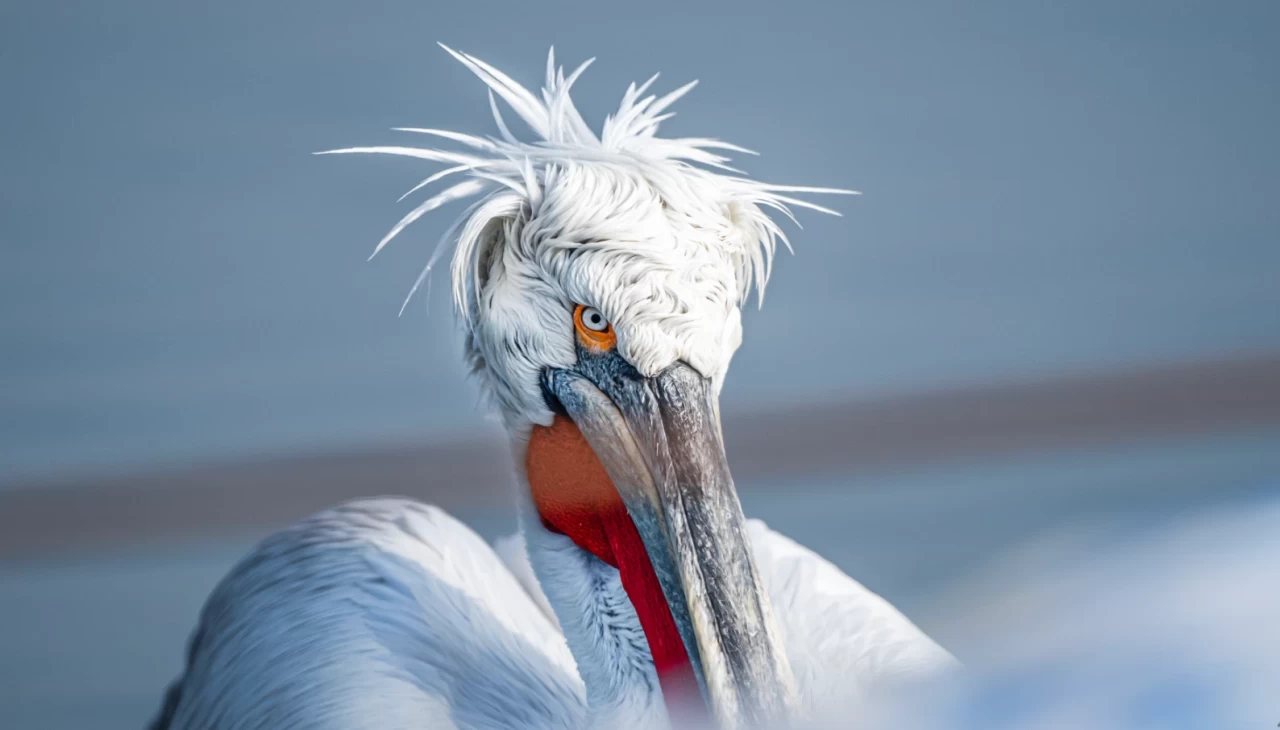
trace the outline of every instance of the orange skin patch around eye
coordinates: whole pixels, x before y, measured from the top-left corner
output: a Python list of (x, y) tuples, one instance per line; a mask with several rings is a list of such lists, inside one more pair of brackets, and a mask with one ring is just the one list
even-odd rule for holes
[(584, 310), (588, 307), (579, 304), (575, 309), (574, 316), (574, 323), (578, 341), (586, 348), (598, 353), (608, 352), (616, 347), (617, 337), (611, 324), (603, 331), (592, 330), (585, 325), (582, 318)]

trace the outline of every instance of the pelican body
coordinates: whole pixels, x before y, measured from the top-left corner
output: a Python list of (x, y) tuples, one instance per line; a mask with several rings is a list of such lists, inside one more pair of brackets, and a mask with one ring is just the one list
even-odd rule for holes
[[(426, 280), (445, 245), (454, 244), (451, 279), (469, 361), (505, 422), (521, 487), (517, 501), (521, 533), (492, 547), (440, 509), (399, 498), (359, 501), (318, 514), (268, 538), (214, 589), (190, 644), (186, 670), (166, 696), (155, 730), (362, 728), (745, 728), (789, 726), (851, 712), (880, 685), (949, 670), (956, 661), (895, 609), (818, 556), (742, 514), (721, 437), (718, 398), (732, 356), (742, 340), (741, 311), (753, 287), (762, 292), (782, 230), (767, 213), (802, 207), (831, 212), (794, 195), (848, 191), (766, 184), (737, 174), (722, 151), (742, 149), (711, 139), (665, 139), (655, 135), (667, 109), (692, 83), (661, 97), (644, 95), (654, 80), (630, 88), (597, 137), (575, 110), (568, 91), (590, 61), (567, 76), (550, 57), (540, 98), (476, 57), (447, 50), (487, 84), (499, 137), (491, 138), (433, 129), (402, 129), (459, 143), (462, 151), (399, 146), (356, 147), (332, 152), (399, 155), (452, 165), (428, 177), (413, 192), (456, 174), (464, 178), (415, 206), (380, 242), (375, 253), (420, 216), (452, 200), (476, 198), (441, 241), (413, 289)], [(531, 144), (518, 141), (499, 112), (496, 93), (539, 138)]]

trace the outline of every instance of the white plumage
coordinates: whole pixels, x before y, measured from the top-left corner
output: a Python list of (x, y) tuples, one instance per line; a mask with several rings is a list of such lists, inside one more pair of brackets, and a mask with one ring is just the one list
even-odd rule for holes
[[(565, 559), (550, 581), (558, 598), (575, 602), (583, 619), (561, 630), (528, 564), (523, 534), (499, 541), (499, 552), (442, 510), (409, 500), (384, 498), (350, 503), (314, 516), (268, 538), (221, 582), (206, 604), (190, 648), (187, 672), (173, 687), (155, 729), (376, 730), (556, 728), (563, 729), (661, 726), (666, 717), (635, 613), (617, 581), (617, 572), (558, 535), (526, 525), (532, 540), (552, 542)], [(855, 713), (864, 695), (877, 687), (950, 669), (955, 661), (887, 602), (805, 548), (752, 519), (749, 524), (754, 551), (779, 620), (807, 710), (817, 718)], [(581, 675), (565, 641), (583, 645), (592, 657)]]
[[(510, 428), (518, 432), (551, 419), (537, 386), (538, 371), (549, 364), (563, 365), (575, 359), (562, 311), (569, 302), (593, 302), (618, 328), (621, 353), (646, 374), (677, 358), (721, 375), (741, 340), (739, 308), (755, 284), (762, 299), (778, 240), (789, 246), (785, 233), (765, 211), (773, 210), (791, 218), (791, 205), (836, 215), (835, 211), (793, 196), (802, 193), (853, 194), (842, 189), (768, 184), (736, 174), (721, 151), (750, 152), (735, 145), (708, 138), (659, 138), (657, 132), (671, 105), (694, 87), (692, 82), (662, 96), (644, 95), (657, 78), (627, 88), (617, 112), (605, 121), (599, 137), (592, 132), (574, 106), (569, 90), (590, 61), (566, 76), (549, 53), (541, 99), (483, 60), (445, 48), (486, 83), (499, 139), (436, 129), (399, 128), (460, 143), (465, 151), (390, 145), (344, 148), (319, 154), (388, 154), (451, 165), (421, 181), (408, 195), (454, 174), (469, 178), (427, 198), (402, 218), (375, 247), (374, 256), (409, 225), (447, 202), (480, 196), (445, 232), (408, 295), (426, 282), (442, 254), (454, 243), (452, 278), (454, 303), (468, 335), (468, 356)], [(536, 142), (519, 142), (504, 121), (493, 94), (504, 99), (538, 137)]]
[[(587, 64), (566, 76), (550, 57), (541, 99), (475, 57), (449, 51), (488, 84), (498, 139), (431, 129), (407, 129), (461, 143), (466, 152), (391, 146), (337, 150), (391, 154), (449, 164), (409, 193), (459, 173), (468, 177), (413, 208), (378, 245), (379, 250), (417, 218), (449, 201), (480, 196), (447, 232), (415, 287), (425, 279), (444, 248), (454, 241), (453, 294), (467, 334), (467, 356), (504, 418), (519, 465), (533, 452), (532, 435), (571, 418), (605, 468), (636, 530), (610, 538), (640, 540), (643, 567), (653, 573), (715, 722), (728, 729), (796, 712), (812, 718), (848, 710), (879, 685), (954, 667), (954, 660), (891, 606), (813, 553), (741, 515), (719, 439), (717, 394), (742, 335), (740, 309), (753, 285), (763, 288), (780, 229), (765, 211), (797, 206), (832, 212), (790, 194), (847, 191), (763, 184), (738, 175), (719, 151), (741, 149), (710, 139), (661, 139), (655, 134), (669, 107), (692, 83), (661, 97), (643, 95), (654, 80), (630, 88), (597, 137), (573, 107), (568, 90)], [(586, 538), (548, 529), (529, 474), (518, 473), (529, 488), (519, 502), (521, 535), (498, 544), (502, 556), (437, 508), (392, 498), (353, 503), (314, 516), (269, 538), (228, 576), (209, 599), (192, 642), (185, 674), (172, 688), (154, 728), (172, 730), (334, 728), (583, 728), (668, 726), (670, 710), (633, 597), (639, 583), (582, 546)], [(575, 333), (575, 306), (597, 308), (608, 321), (609, 344), (599, 346)], [(508, 103), (540, 140), (520, 143), (499, 114), (494, 93)]]

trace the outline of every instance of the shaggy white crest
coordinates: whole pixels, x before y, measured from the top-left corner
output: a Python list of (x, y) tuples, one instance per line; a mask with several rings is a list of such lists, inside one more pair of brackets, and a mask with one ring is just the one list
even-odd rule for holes
[[(614, 324), (620, 352), (642, 372), (652, 373), (681, 358), (709, 377), (720, 379), (741, 339), (739, 308), (755, 285), (762, 299), (778, 240), (790, 245), (768, 208), (794, 220), (789, 205), (839, 215), (827, 208), (793, 197), (797, 193), (853, 193), (847, 190), (767, 184), (741, 176), (721, 151), (751, 151), (710, 138), (662, 138), (655, 136), (671, 105), (695, 86), (694, 81), (660, 97), (645, 94), (657, 77), (629, 86), (616, 113), (606, 119), (598, 137), (579, 114), (568, 92), (591, 59), (566, 76), (549, 53), (545, 85), (539, 98), (496, 68), (441, 45), (489, 86), (489, 99), (499, 138), (424, 128), (396, 128), (458, 142), (465, 150), (387, 146), (352, 147), (320, 154), (371, 153), (411, 157), (450, 165), (421, 181), (402, 198), (457, 173), (467, 177), (413, 207), (378, 243), (374, 255), (419, 217), (451, 201), (479, 197), (447, 230), (409, 293), (410, 298), (427, 278), (450, 242), (457, 242), (452, 265), (453, 299), (467, 332), (468, 357), (513, 427), (550, 422), (536, 377), (547, 366), (569, 366), (574, 360), (571, 312), (576, 303), (599, 308)], [(520, 142), (507, 126), (493, 95), (500, 96), (539, 138), (534, 142)]]

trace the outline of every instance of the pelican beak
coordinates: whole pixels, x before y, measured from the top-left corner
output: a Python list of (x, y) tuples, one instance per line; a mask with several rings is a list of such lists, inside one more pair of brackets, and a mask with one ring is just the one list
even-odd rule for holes
[(721, 436), (717, 396), (711, 381), (680, 361), (653, 377), (644, 377), (614, 351), (596, 354), (582, 349), (577, 368), (546, 371), (543, 384), (577, 425), (609, 475), (641, 537), (711, 712), (722, 728), (775, 727), (789, 720), (796, 702), (795, 683), (754, 561)]

